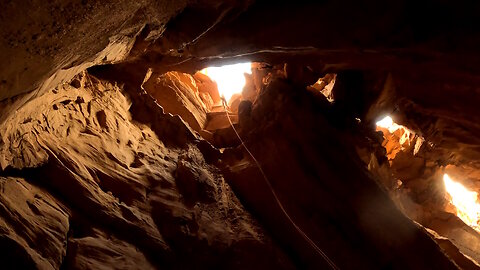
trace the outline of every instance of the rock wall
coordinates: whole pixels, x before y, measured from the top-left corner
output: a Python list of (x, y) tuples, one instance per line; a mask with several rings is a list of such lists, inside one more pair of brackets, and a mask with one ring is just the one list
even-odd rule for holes
[[(78, 269), (109, 269), (113, 267), (120, 269), (146, 269), (155, 267), (180, 268), (200, 267), (229, 268), (271, 267), (291, 268), (290, 260), (271, 241), (265, 232), (242, 206), (217, 168), (206, 162), (199, 141), (187, 140), (185, 147), (167, 147), (150, 127), (133, 120), (129, 111), (131, 102), (118, 84), (99, 80), (85, 73), (78, 76), (68, 84), (64, 84), (34, 99), (5, 121), (2, 126), (2, 181), (1, 217), (2, 223), (2, 249), (11, 250), (2, 254), (3, 263), (9, 267), (17, 266), (21, 262), (25, 268), (56, 269), (62, 267)], [(174, 118), (171, 114), (163, 117)], [(186, 125), (181, 120), (178, 125)]]
[[(282, 204), (299, 228), (315, 242), (340, 269), (423, 269), (427, 268), (444, 269), (452, 269), (456, 268), (423, 230), (402, 214), (386, 194), (369, 175), (348, 142), (353, 140), (354, 133), (350, 133), (343, 127), (333, 127), (331, 122), (339, 120), (337, 115), (327, 113), (334, 108), (323, 95), (316, 95), (312, 92), (303, 91), (290, 81), (283, 78), (277, 78), (270, 83), (254, 105), (250, 114), (243, 115), (239, 123), (250, 122), (256, 123), (251, 128), (242, 130), (246, 144), (260, 164), (268, 180), (264, 179), (249, 154), (241, 148), (236, 149), (241, 153), (230, 153), (230, 159), (225, 159), (225, 170), (229, 171), (227, 179), (231, 179), (234, 189), (254, 210), (275, 236), (282, 235), (283, 244), (289, 244), (305, 267), (324, 268), (330, 267), (319, 256), (282, 212), (266, 181), (270, 182)], [(253, 194), (249, 188), (252, 184), (258, 187)]]

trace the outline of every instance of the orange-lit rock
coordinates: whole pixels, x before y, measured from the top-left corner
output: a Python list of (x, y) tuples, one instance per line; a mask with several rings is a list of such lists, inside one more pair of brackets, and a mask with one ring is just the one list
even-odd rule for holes
[[(156, 134), (153, 129), (132, 119), (132, 104), (119, 83), (100, 80), (87, 74), (77, 77), (82, 83), (79, 89), (68, 83), (33, 99), (0, 125), (3, 143), (0, 147), (6, 172), (23, 177), (0, 177), (3, 194), (0, 207), (1, 247), (12, 252), (0, 252), (3, 265), (8, 268), (42, 269), (77, 268), (97, 269), (110, 268), (118, 263), (120, 269), (147, 269), (161, 267), (190, 268), (194, 267), (247, 268), (260, 267), (292, 268), (290, 259), (273, 244), (265, 232), (243, 207), (224, 180), (218, 169), (204, 160), (215, 161), (215, 149), (207, 143), (191, 137), (182, 138), (188, 143), (184, 148), (167, 146), (169, 132)], [(179, 117), (165, 114), (159, 110), (157, 117), (140, 119), (160, 120), (174, 130), (183, 131), (186, 125), (183, 121), (168, 121)], [(33, 132), (31, 138), (23, 135), (27, 130)], [(32, 151), (33, 160), (23, 154)], [(16, 145), (19, 149), (13, 149), (5, 145)], [(184, 135), (177, 131), (176, 137)]]
[(200, 72), (196, 72), (193, 76), (196, 82), (196, 84), (200, 93), (208, 93), (210, 96), (213, 102), (213, 104), (216, 104), (220, 102), (220, 96), (218, 91), (217, 84), (204, 74)]
[(229, 108), (232, 112), (237, 113), (238, 111), (238, 106), (240, 103), (243, 97), (243, 95), (239, 93), (238, 94), (234, 94), (231, 98), (228, 105)]
[(43, 190), (31, 184), (26, 180), (22, 178), (4, 177), (0, 177), (0, 183), (2, 195), (0, 198), (0, 227), (2, 228), (0, 241), (1, 251), (0, 257), (4, 263), (2, 267), (9, 269), (19, 268), (26, 269), (59, 269), (62, 264), (63, 258), (66, 255), (65, 246), (70, 228), (69, 219), (69, 211), (60, 201)]
[(257, 72), (254, 66), (254, 64), (252, 64), (252, 74), (245, 74), (246, 82), (246, 83), (241, 94), (242, 98), (246, 100), (255, 101), (256, 98), (259, 92), (259, 88), (256, 87), (255, 80), (256, 74)]
[(209, 103), (206, 105), (200, 95), (198, 88), (194, 79), (191, 75), (177, 72), (169, 72), (161, 75), (152, 74), (148, 80), (143, 84), (144, 89), (155, 98), (158, 104), (168, 113), (181, 116), (183, 120), (187, 122), (193, 130), (199, 131), (204, 128), (206, 121), (206, 115), (211, 105), (213, 104)]
[(325, 76), (319, 79), (312, 85), (309, 87), (321, 92), (330, 102), (334, 102), (334, 98), (332, 92), (335, 81), (336, 75), (334, 74), (326, 74)]

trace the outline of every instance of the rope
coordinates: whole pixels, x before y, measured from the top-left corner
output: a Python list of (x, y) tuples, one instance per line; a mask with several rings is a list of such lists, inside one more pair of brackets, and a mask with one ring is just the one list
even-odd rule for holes
[(226, 101), (224, 96), (221, 97), (223, 105), (229, 122), (233, 130), (240, 141), (242, 145), (246, 151), (250, 156), (255, 163), (263, 177), (271, 192), (277, 204), (283, 213), (301, 236), (306, 240), (309, 244), (327, 263), (332, 269), (336, 270), (340, 269), (314, 242), (293, 220), (284, 207), (277, 195), (261, 166), (257, 159), (254, 156), (247, 147), (246, 145), (235, 128), (232, 122), (228, 113)]

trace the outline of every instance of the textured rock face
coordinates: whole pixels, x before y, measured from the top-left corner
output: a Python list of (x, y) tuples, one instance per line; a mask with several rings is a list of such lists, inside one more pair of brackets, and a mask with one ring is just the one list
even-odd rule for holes
[(195, 131), (200, 132), (205, 126), (207, 118), (206, 114), (213, 105), (213, 99), (209, 93), (204, 94), (200, 92), (195, 80), (191, 75), (177, 72), (169, 72), (162, 75), (152, 74), (145, 82), (142, 86), (157, 102), (163, 108), (166, 113), (170, 113), (174, 115), (180, 115)]
[[(14, 254), (3, 258), (6, 265), (14, 265), (18, 261), (24, 261), (26, 268), (57, 269), (61, 266), (84, 269), (109, 269), (114, 266), (120, 269), (149, 269), (153, 265), (169, 267), (214, 267), (241, 268), (257, 265), (272, 267), (281, 263), (288, 268), (288, 260), (273, 246), (263, 231), (244, 209), (234, 195), (217, 169), (205, 162), (203, 154), (192, 140), (186, 148), (166, 147), (149, 127), (132, 120), (129, 111), (131, 103), (117, 84), (101, 81), (87, 74), (77, 76), (70, 84), (64, 84), (33, 100), (2, 124), (2, 167), (12, 174), (16, 174), (23, 178), (2, 178), (2, 248), (10, 247)], [(191, 260), (183, 260), (186, 255)]]
[(2, 260), (6, 264), (2, 267), (30, 269), (34, 268), (45, 269), (58, 269), (62, 263), (65, 254), (67, 242), (67, 234), (69, 230), (69, 214), (67, 209), (46, 191), (32, 185), (22, 178), (0, 177), (1, 193), (0, 203), (1, 219), (1, 229), (0, 244), (2, 252), (1, 256)]
[(95, 236), (84, 237), (76, 239), (72, 239), (68, 242), (69, 246), (68, 254), (63, 264), (66, 269), (112, 269), (113, 267), (117, 269), (155, 269), (148, 261), (142, 253), (140, 252), (132, 245), (100, 232), (96, 232)]
[[(319, 1), (315, 3), (271, 3), (263, 1), (3, 1), (0, 5), (0, 133), (0, 259), (6, 268), (72, 269), (231, 268), (243, 269), (312, 268), (328, 267), (282, 213), (253, 162), (246, 155), (223, 113), (211, 114), (212, 104), (220, 102), (215, 83), (195, 72), (207, 66), (248, 60), (258, 62), (240, 98), (231, 105), (238, 114), (231, 117), (263, 167), (287, 210), (306, 233), (341, 269), (433, 269), (477, 269), (479, 235), (448, 211), (439, 177), (445, 169), (473, 190), (480, 191), (480, 137), (478, 99), (479, 36), (478, 31), (480, 4), (470, 1)], [(413, 145), (402, 150), (395, 144), (382, 144), (382, 135), (374, 132), (374, 123), (388, 113), (426, 140), (416, 155)], [(405, 216), (418, 222), (432, 231), (425, 230)]]
[[(0, 67), (0, 100), (33, 90), (37, 87), (42, 85), (46, 79), (55, 74), (57, 78), (53, 78), (58, 85), (62, 80), (67, 80), (83, 69), (95, 64), (116, 62), (126, 56), (134, 42), (136, 36), (146, 24), (156, 25), (159, 29), (157, 35), (161, 33), (161, 28), (175, 15), (186, 6), (187, 1), (138, 1), (134, 2), (100, 1), (92, 1), (88, 2), (71, 0), (65, 1), (57, 0), (46, 3), (42, 1), (3, 1), (1, 5), (2, 13), (0, 20), (0, 26), (2, 30), (0, 34), (1, 59), (11, 64)], [(71, 69), (68, 75), (63, 72), (56, 72), (62, 69)], [(25, 6), (29, 7), (28, 17), (24, 12)], [(55, 83), (51, 84), (45, 83), (50, 87), (56, 87)], [(155, 38), (154, 34), (149, 38)]]

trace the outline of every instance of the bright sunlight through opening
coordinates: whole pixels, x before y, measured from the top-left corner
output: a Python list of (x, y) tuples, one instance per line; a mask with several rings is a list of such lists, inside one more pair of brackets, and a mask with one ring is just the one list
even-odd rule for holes
[(444, 174), (443, 178), (445, 186), (447, 192), (451, 197), (450, 201), (456, 208), (457, 212), (457, 216), (464, 222), (476, 230), (480, 232), (480, 205), (477, 200), (478, 195), (477, 192), (470, 191), (461, 184), (452, 180), (448, 174)]
[(386, 116), (381, 120), (376, 123), (376, 125), (383, 128), (388, 129), (390, 133), (392, 133), (401, 128), (403, 128), (404, 127), (393, 122), (393, 120), (390, 116)]
[(244, 73), (251, 74), (251, 63), (250, 62), (246, 63), (241, 63), (229, 65), (218, 67), (209, 67), (202, 70), (200, 72), (206, 75), (216, 82), (217, 84), (220, 96), (226, 98), (224, 99), (228, 102), (232, 96), (236, 93), (241, 93), (243, 88), (246, 84)]
[(410, 135), (414, 133), (402, 125), (400, 125), (396, 124), (390, 116), (386, 116), (381, 120), (377, 122), (376, 123), (377, 126), (383, 128), (387, 129), (390, 133), (394, 133), (396, 131), (400, 129), (403, 130), (403, 134), (401, 138), (400, 139), (400, 144), (403, 144), (408, 141), (409, 142)]

